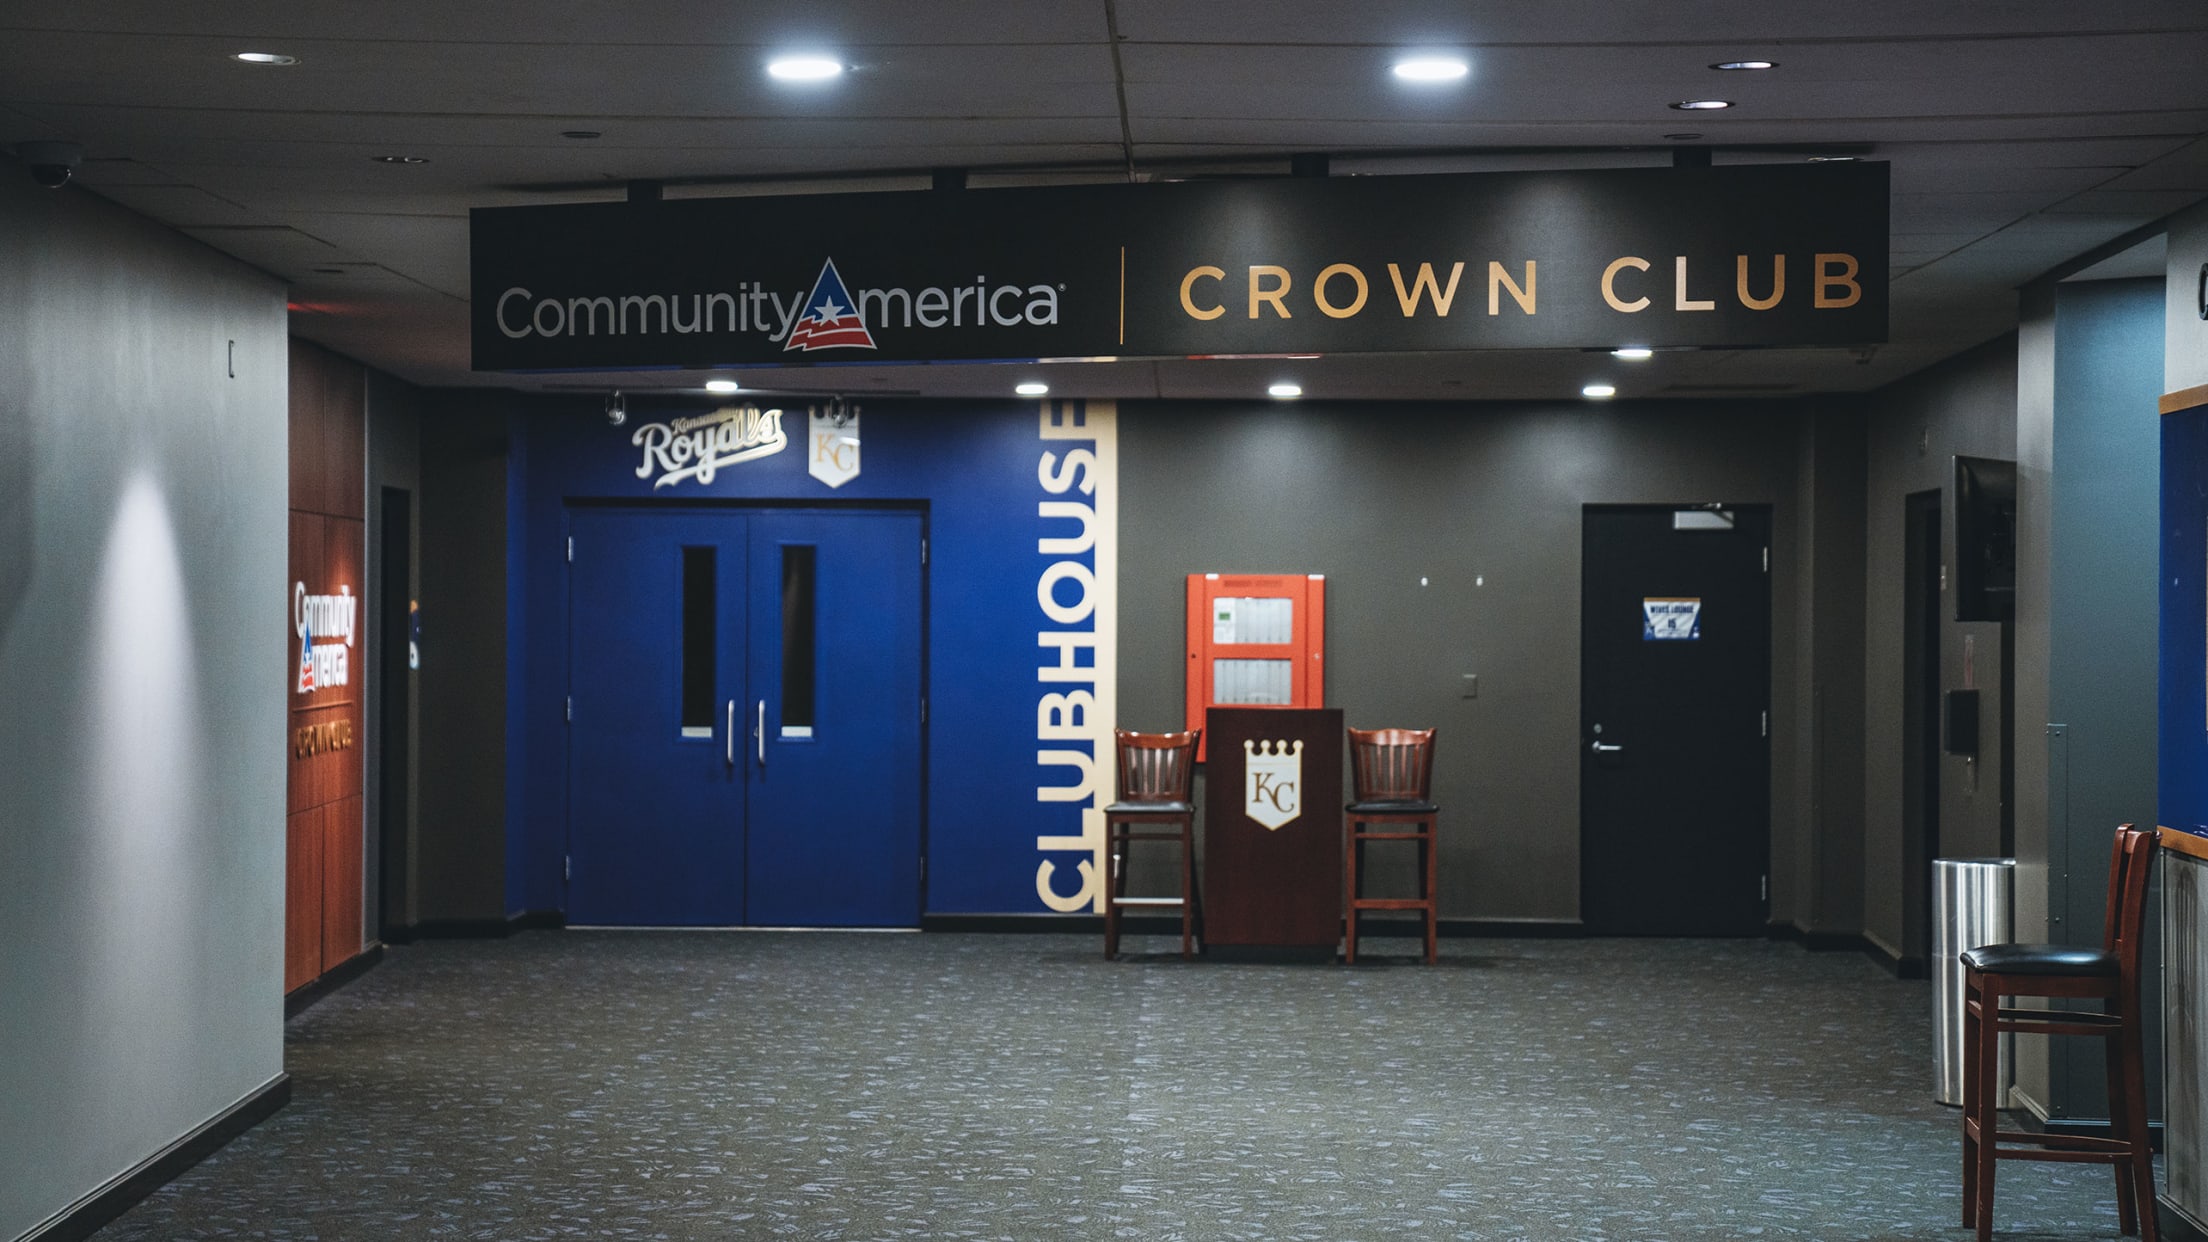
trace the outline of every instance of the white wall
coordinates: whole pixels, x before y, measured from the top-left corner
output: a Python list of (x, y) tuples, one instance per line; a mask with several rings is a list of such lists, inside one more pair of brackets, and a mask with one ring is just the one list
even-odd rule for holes
[(287, 492), (285, 296), (281, 284), (77, 189), (39, 190), (17, 165), (0, 159), (0, 1238), (18, 1238), (264, 1086), (282, 1072), (283, 741), (282, 650)]
[(2171, 219), (2168, 237), (2166, 297), (2165, 393), (2208, 384), (2208, 320), (2200, 312), (2202, 269), (2208, 262), (2208, 203), (2202, 203)]

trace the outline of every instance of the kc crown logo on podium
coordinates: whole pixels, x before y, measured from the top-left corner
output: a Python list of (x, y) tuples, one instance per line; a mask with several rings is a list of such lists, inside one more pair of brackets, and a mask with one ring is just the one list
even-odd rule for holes
[(1244, 741), (1246, 783), (1245, 815), (1270, 830), (1276, 830), (1300, 817), (1301, 760), (1304, 747), (1303, 741), (1261, 741)]

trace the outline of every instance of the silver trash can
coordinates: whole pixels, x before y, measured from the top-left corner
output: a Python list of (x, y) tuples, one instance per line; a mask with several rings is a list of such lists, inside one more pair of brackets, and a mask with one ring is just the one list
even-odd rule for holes
[[(1977, 858), (1973, 859), (1938, 859), (1933, 862), (1933, 920), (1930, 962), (1934, 999), (1935, 1061), (1937, 1102), (1958, 1107), (1963, 1101), (1965, 1054), (1965, 971), (1958, 958), (1963, 951), (1980, 946), (2008, 942), (2012, 939), (2013, 858)], [(2003, 1098), (2012, 1079), (2012, 1036), (2001, 1037), (1996, 1081)]]

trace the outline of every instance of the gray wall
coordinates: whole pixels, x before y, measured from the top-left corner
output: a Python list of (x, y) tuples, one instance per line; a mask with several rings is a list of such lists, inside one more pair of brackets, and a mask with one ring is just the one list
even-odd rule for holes
[[(2159, 440), (2156, 400), (2163, 379), (2164, 297), (2155, 280), (2036, 285), (2025, 290), (2020, 336), (2018, 410), (2019, 508), (2017, 662), (2017, 938), (2072, 943), (2098, 943), (2110, 833), (2116, 822), (2154, 822)], [(2016, 1089), (2028, 1108), (2054, 1118), (2106, 1117), (2097, 1065), (2088, 1071), (2075, 1050), (2050, 1054), (2047, 1040), (2019, 1040)]]
[[(1801, 853), (1796, 746), (1803, 724), (1794, 635), (1807, 624), (1797, 584), (1797, 473), (1805, 408), (1785, 403), (1337, 407), (1311, 401), (1294, 405), (1122, 404), (1121, 723), (1135, 729), (1178, 727), (1183, 714), (1184, 575), (1193, 572), (1314, 572), (1328, 575), (1326, 700), (1357, 726), (1437, 726), (1436, 796), (1443, 808), (1440, 887), (1445, 918), (1570, 921), (1579, 918), (1579, 609), (1582, 506), (1593, 503), (1756, 503), (1773, 505), (1773, 788), (1775, 857)], [(1479, 674), (1479, 698), (1459, 698), (1461, 674)]]
[(1778, 823), (1798, 825), (1798, 832), (1774, 832), (1774, 922), (1790, 923), (1813, 936), (1856, 936), (1863, 926), (1863, 606), (1866, 437), (1864, 419), (1852, 402), (1828, 401), (1804, 422), (1797, 446), (1796, 484), (1803, 516), (1796, 533), (1798, 615), (1806, 620), (1790, 634), (1776, 632), (1773, 642), (1794, 644), (1796, 696), (1805, 713), (1793, 736), (1791, 766), (1792, 806), (1782, 805)]
[[(2058, 288), (2052, 598), (2050, 602), (2051, 716), (2065, 727), (2048, 745), (2049, 938), (2059, 942), (2099, 945), (2102, 936), (2112, 830), (2119, 822), (2156, 823), (2160, 397), (2163, 368), (2164, 281), (2157, 279), (2063, 284)], [(2057, 1118), (2107, 1117), (2100, 1051), (2086, 1041), (2059, 1041), (2049, 1106)], [(2159, 1033), (2149, 1024), (2149, 1098), (2159, 1099)], [(2157, 970), (2150, 963), (2144, 1003), (2150, 1013), (2158, 1008)]]
[(439, 395), (421, 419), (420, 555), (416, 566), (423, 617), (422, 668), (415, 681), (418, 710), (418, 821), (414, 855), (417, 921), (427, 924), (503, 920), (506, 916), (507, 520), (509, 438), (503, 402), (457, 393)]
[(281, 1074), (284, 847), (284, 684), (287, 471), (285, 294), (280, 284), (77, 189), (49, 193), (0, 159), (0, 1239), (20, 1236), (270, 1083)]
[[(1952, 571), (1954, 551), (1953, 457), (1962, 455), (2012, 460), (2016, 451), (2016, 338), (2005, 336), (1861, 399), (1868, 426), (1863, 594), (1864, 761), (1862, 771), (1864, 934), (1893, 957), (1921, 958), (1927, 949), (1922, 921), (1907, 899), (1921, 878), (1909, 876), (1903, 832), (1904, 639), (1906, 498), (1914, 492), (1941, 490), (1943, 561)], [(1940, 667), (1942, 688), (1963, 688), (1965, 637), (1971, 639), (1984, 736), (1975, 775), (1962, 758), (1943, 754), (1939, 765), (1941, 856), (1994, 856), (2000, 849), (2000, 625), (1956, 622), (1951, 592), (1933, 601), (1941, 616)], [(2017, 745), (2027, 744), (2020, 726)]]
[[(392, 817), (407, 837), (408, 875), (387, 878), (382, 875), (382, 831), (387, 809), (384, 804), (383, 680), (386, 673), (405, 664), (408, 635), (388, 632), (381, 622), (387, 594), (397, 591), (405, 599), (418, 599), (420, 558), (421, 414), (425, 399), (421, 391), (372, 368), (366, 372), (367, 484), (367, 591), (372, 676), (366, 704), (364, 874), (364, 944), (377, 940), (385, 887), (393, 886), (407, 897), (402, 909), (394, 912), (405, 926), (418, 922), (416, 848), (419, 808), (419, 694), (408, 695), (405, 804)], [(400, 584), (384, 582), (384, 488), (402, 488), (409, 496), (409, 580)]]

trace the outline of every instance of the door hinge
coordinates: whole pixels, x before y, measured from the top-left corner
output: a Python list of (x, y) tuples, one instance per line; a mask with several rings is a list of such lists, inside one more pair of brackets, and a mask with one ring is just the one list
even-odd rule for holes
[(1760, 900), (1768, 902), (1769, 898), (1769, 878), (1767, 874), (1760, 877), (1760, 884), (1759, 888)]
[(1762, 548), (1762, 571), (1768, 575), (1770, 567), (1770, 550), (1768, 544)]
[(1760, 736), (1768, 738), (1769, 719), (1767, 708), (1761, 713)]
[(928, 701), (924, 696), (920, 702), (920, 723), (923, 727), (927, 724), (928, 712)]
[(920, 564), (925, 567), (928, 562), (928, 539), (922, 538), (920, 542)]
[(573, 718), (573, 708), (572, 695), (566, 697), (565, 702), (565, 718), (566, 722), (571, 723)]
[(563, 857), (563, 881), (571, 881), (572, 877), (572, 860), (571, 855)]
[(566, 559), (568, 563), (574, 562), (574, 537), (571, 535), (566, 538)]

